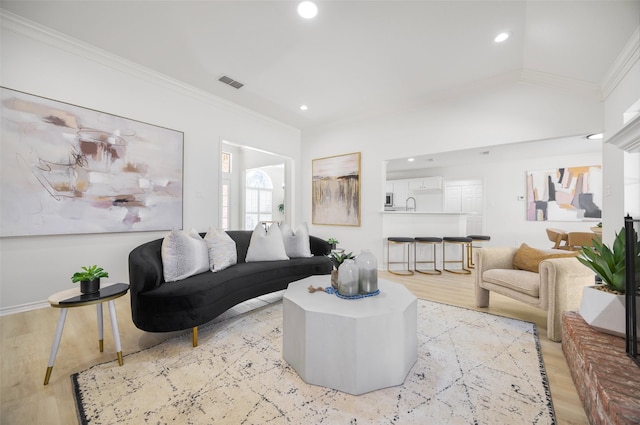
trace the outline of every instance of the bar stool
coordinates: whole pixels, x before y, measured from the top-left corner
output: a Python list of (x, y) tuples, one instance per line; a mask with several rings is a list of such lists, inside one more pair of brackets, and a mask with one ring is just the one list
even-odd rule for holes
[[(411, 269), (410, 265), (410, 261), (411, 247), (415, 247), (415, 242), (414, 238), (406, 237), (387, 237), (387, 271), (394, 274), (401, 275), (413, 275), (414, 273)], [(392, 262), (390, 259), (390, 251), (392, 245), (399, 245), (403, 247), (403, 251), (406, 247), (406, 261), (396, 261)], [(406, 270), (398, 271), (391, 271), (391, 264), (406, 264)]]
[[(467, 235), (467, 237), (472, 239), (472, 243), (468, 246), (467, 255), (468, 268), (474, 268), (475, 265), (473, 261), (473, 250), (474, 246), (473, 243), (481, 243), (490, 241), (490, 236), (484, 235)], [(476, 248), (480, 248), (479, 246), (475, 246)]]
[[(443, 269), (446, 271), (459, 274), (470, 274), (472, 271), (465, 267), (465, 259), (468, 255), (469, 246), (471, 245), (472, 239), (468, 237), (443, 237)], [(455, 244), (461, 246), (461, 254), (459, 260), (446, 260), (446, 250), (447, 244)], [(452, 270), (447, 268), (447, 263), (459, 263), (462, 267), (458, 270), (456, 269)]]
[[(414, 254), (414, 270), (419, 273), (437, 275), (441, 274), (443, 272), (437, 268), (436, 257), (436, 253), (437, 245), (442, 244), (442, 238), (438, 237), (415, 237)], [(418, 246), (422, 244), (432, 246), (432, 260), (418, 260)], [(433, 270), (422, 270), (418, 269), (418, 264), (433, 264)]]

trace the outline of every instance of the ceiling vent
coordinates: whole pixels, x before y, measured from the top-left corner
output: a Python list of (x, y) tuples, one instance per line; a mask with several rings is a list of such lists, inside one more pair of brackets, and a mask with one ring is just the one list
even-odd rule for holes
[(237, 89), (240, 89), (244, 84), (237, 81), (225, 75), (223, 75), (219, 77), (218, 81), (220, 81)]

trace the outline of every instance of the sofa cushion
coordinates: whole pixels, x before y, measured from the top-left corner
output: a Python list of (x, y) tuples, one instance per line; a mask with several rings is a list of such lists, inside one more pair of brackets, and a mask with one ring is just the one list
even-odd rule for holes
[(537, 298), (539, 297), (540, 277), (538, 273), (523, 270), (503, 269), (489, 269), (484, 272), (482, 276), (484, 281), (492, 283)]
[(306, 222), (299, 225), (294, 231), (287, 223), (283, 223), (279, 226), (281, 230), (286, 253), (289, 258), (304, 258), (313, 256), (310, 249), (309, 234), (307, 223)]
[(245, 262), (266, 261), (288, 260), (289, 258), (286, 253), (281, 231), (278, 225), (271, 225), (267, 230), (262, 223), (258, 223), (252, 234), (246, 256)]
[(206, 243), (194, 228), (189, 233), (179, 230), (174, 229), (167, 234), (163, 240), (161, 251), (164, 279), (167, 282), (174, 282), (209, 270), (209, 260), (208, 249)]
[(578, 255), (578, 252), (571, 252), (563, 253), (551, 252), (533, 248), (524, 243), (523, 242), (516, 252), (513, 259), (513, 268), (521, 270), (526, 270), (532, 272), (538, 273), (539, 269), (539, 265), (543, 260), (555, 258), (572, 257)]
[(204, 239), (207, 244), (209, 257), (209, 264), (211, 272), (218, 272), (228, 267), (237, 263), (237, 259), (236, 242), (223, 230), (210, 227)]

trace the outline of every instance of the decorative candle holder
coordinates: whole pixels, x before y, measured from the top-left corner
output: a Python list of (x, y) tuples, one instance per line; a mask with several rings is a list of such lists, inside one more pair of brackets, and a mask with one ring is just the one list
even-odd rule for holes
[(357, 256), (355, 262), (358, 267), (359, 277), (359, 294), (367, 294), (372, 293), (378, 290), (378, 279), (377, 260), (370, 250), (365, 249)]
[(351, 296), (359, 294), (359, 270), (354, 260), (350, 259), (346, 259), (340, 266), (338, 272), (338, 293), (345, 296)]

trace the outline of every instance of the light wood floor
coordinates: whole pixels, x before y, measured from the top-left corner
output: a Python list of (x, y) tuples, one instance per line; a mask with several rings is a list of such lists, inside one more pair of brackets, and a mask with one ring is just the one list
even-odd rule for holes
[[(105, 307), (104, 322), (104, 353), (98, 351), (95, 306), (69, 309), (60, 347), (49, 385), (43, 386), (46, 367), (60, 309), (47, 308), (0, 317), (1, 347), (1, 386), (0, 425), (34, 424), (76, 424), (77, 419), (70, 376), (95, 364), (116, 359), (108, 312)], [(496, 294), (492, 294), (490, 307), (486, 309), (475, 309), (471, 276), (464, 276), (447, 273), (442, 276), (417, 275), (405, 278), (380, 271), (380, 277), (399, 282), (408, 287), (417, 297), (529, 321), (537, 325), (542, 352), (549, 381), (558, 424), (588, 424), (586, 417), (572, 381), (559, 343), (549, 341), (546, 336), (546, 316), (544, 312)], [(132, 324), (128, 295), (115, 300), (124, 356), (148, 347), (178, 333), (154, 334), (141, 331)], [(278, 299), (278, 293), (239, 307), (236, 311), (243, 311)], [(185, 350), (193, 349), (188, 345)], [(236, 312), (228, 312), (227, 316)]]

